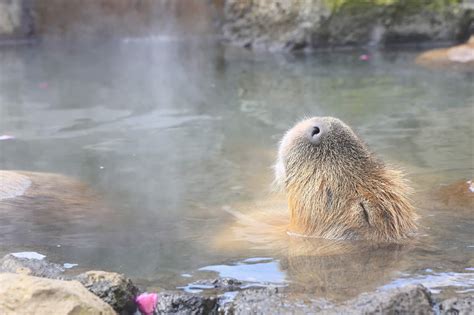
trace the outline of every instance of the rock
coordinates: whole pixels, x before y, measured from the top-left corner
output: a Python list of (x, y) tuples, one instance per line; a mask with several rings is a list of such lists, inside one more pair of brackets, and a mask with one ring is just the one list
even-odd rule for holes
[(31, 10), (30, 6), (28, 1), (22, 0), (9, 0), (5, 1), (0, 1), (0, 38), (10, 38), (21, 37), (26, 36), (31, 34), (33, 30), (33, 22)]
[(437, 311), (442, 315), (468, 315), (474, 313), (474, 296), (467, 296), (469, 297), (452, 298), (444, 301), (440, 303), (437, 307)]
[(91, 292), (113, 307), (119, 314), (127, 314), (134, 313), (136, 310), (135, 298), (138, 294), (138, 289), (129, 278), (117, 273), (101, 271), (89, 271), (79, 275), (75, 279), (81, 283)]
[(164, 34), (171, 35), (184, 34), (185, 36), (207, 34), (213, 32), (213, 25), (217, 9), (211, 3), (218, 5), (217, 0), (207, 1), (197, 0), (171, 1), (141, 0), (137, 1), (123, 0), (95, 0), (91, 1), (75, 0), (67, 0), (67, 5), (64, 5), (64, 0), (34, 0), (34, 11), (37, 22), (37, 32), (41, 35), (80, 40), (89, 39), (103, 39), (116, 38), (120, 36), (142, 36), (159, 31), (160, 36)]
[(383, 291), (367, 294), (363, 294), (357, 298), (335, 307), (324, 300), (319, 300), (314, 296), (305, 295), (297, 296), (289, 295), (277, 288), (253, 289), (245, 290), (238, 293), (233, 302), (226, 305), (222, 311), (227, 314), (267, 314), (270, 309), (272, 313), (283, 314), (297, 314), (314, 313), (331, 315), (334, 314), (434, 314), (432, 307), (433, 305), (429, 291), (424, 287), (420, 285), (418, 286), (412, 285), (387, 291)]
[(356, 299), (345, 303), (343, 305), (324, 311), (323, 314), (434, 314), (433, 309), (433, 303), (430, 292), (423, 285), (410, 285), (399, 288), (397, 288), (387, 291), (383, 291), (367, 294), (363, 294)]
[(438, 41), (450, 41), (467, 36), (474, 20), (474, 9), (458, 4), (454, 1), (449, 1), (444, 4), (427, 5), (423, 0), (399, 1), (392, 1), (388, 4), (354, 0), (336, 1), (311, 0), (301, 1), (277, 1), (256, 0), (252, 1), (228, 0), (225, 4), (222, 32), (231, 43), (249, 48), (275, 50), (297, 50), (309, 47), (313, 48), (346, 45), (372, 45), (415, 44)]
[(43, 315), (56, 314), (95, 314), (110, 315), (115, 314), (114, 310), (107, 304), (86, 289), (78, 281), (68, 281), (48, 279), (24, 275), (20, 275), (8, 273), (0, 274), (0, 314), (4, 315), (31, 314)]
[(233, 302), (224, 305), (220, 312), (227, 314), (268, 314), (269, 310), (271, 310), (273, 314), (297, 314), (318, 313), (329, 306), (329, 303), (323, 300), (319, 300), (313, 296), (309, 297), (307, 296), (300, 298), (291, 297), (291, 298), (277, 287), (268, 287), (266, 288), (255, 288), (242, 291), (237, 294)]
[(223, 30), (224, 36), (233, 43), (241, 46), (274, 50), (292, 49), (304, 48), (310, 40), (312, 32), (329, 13), (322, 0), (298, 1), (269, 1), (263, 0), (249, 1), (229, 0), (225, 2), (224, 13)]
[(0, 35), (8, 35), (14, 33), (15, 29), (19, 28), (21, 24), (21, 6), (19, 1), (2, 1), (0, 4)]
[(218, 308), (217, 298), (191, 294), (180, 292), (169, 292), (158, 293), (158, 300), (157, 309), (158, 313), (171, 314), (217, 314)]
[(469, 41), (464, 44), (448, 48), (438, 49), (431, 50), (423, 53), (417, 57), (416, 62), (421, 65), (429, 67), (439, 68), (446, 67), (456, 67), (462, 70), (467, 70), (474, 71), (474, 35), (470, 37)]
[(199, 280), (188, 285), (187, 284), (187, 288), (192, 289), (203, 290), (210, 291), (218, 293), (222, 293), (230, 291), (238, 291), (242, 289), (242, 282), (232, 278), (217, 278), (215, 279), (209, 279)]
[(23, 258), (19, 258), (9, 253), (0, 260), (0, 272), (8, 272), (41, 277), (52, 278), (56, 278), (60, 277), (65, 270), (62, 266), (54, 263), (49, 262), (45, 260)]

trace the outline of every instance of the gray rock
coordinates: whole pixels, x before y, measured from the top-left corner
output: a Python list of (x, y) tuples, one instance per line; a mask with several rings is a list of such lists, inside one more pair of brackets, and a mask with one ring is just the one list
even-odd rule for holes
[(225, 314), (303, 314), (309, 314), (321, 312), (325, 308), (330, 307), (329, 303), (323, 300), (319, 300), (315, 297), (306, 296), (305, 298), (299, 297), (290, 297), (278, 287), (267, 287), (269, 288), (249, 289), (239, 292), (232, 303), (223, 306), (220, 311)]
[(65, 269), (60, 265), (43, 260), (36, 259), (20, 258), (14, 256), (9, 254), (0, 259), (0, 272), (6, 272), (22, 274), (40, 277), (51, 278), (60, 278)]
[(89, 271), (79, 275), (74, 279), (81, 283), (91, 292), (113, 307), (119, 314), (129, 314), (136, 311), (135, 297), (138, 295), (138, 289), (129, 278), (117, 273), (101, 271)]
[(0, 1), (0, 39), (8, 38), (17, 38), (31, 35), (33, 31), (33, 16), (31, 8), (31, 0), (8, 0), (6, 1)]
[(337, 314), (433, 314), (433, 304), (430, 293), (426, 288), (420, 285), (412, 285), (387, 291), (383, 291), (367, 294), (363, 294), (357, 298), (335, 307), (326, 301), (310, 295), (291, 295), (278, 288), (254, 289), (245, 290), (239, 293), (231, 304), (225, 305), (221, 311), (226, 314), (268, 314), (270, 309), (272, 313), (279, 314), (303, 314), (314, 313), (331, 315)]
[(218, 308), (217, 298), (191, 294), (180, 292), (176, 292), (166, 291), (168, 292), (158, 293), (158, 299), (157, 310), (159, 314), (217, 314)]
[(218, 278), (214, 279), (207, 279), (199, 280), (195, 282), (191, 283), (187, 286), (190, 289), (204, 290), (208, 292), (217, 293), (217, 294), (232, 291), (240, 291), (242, 288), (242, 282), (232, 278)]
[(313, 31), (325, 17), (329, 15), (329, 11), (324, 5), (324, 0), (294, 1), (268, 1), (264, 0), (248, 1), (230, 0), (225, 2), (223, 28), (224, 36), (233, 43), (242, 46), (258, 49), (281, 50), (287, 49), (291, 50), (301, 48), (308, 45)]
[(429, 43), (443, 41), (452, 41), (467, 38), (474, 25), (474, 9), (459, 4), (427, 6), (425, 2), (417, 0), (395, 2), (389, 5), (379, 5), (362, 1), (345, 1), (339, 5), (326, 1), (317, 0), (295, 1), (275, 1), (257, 0), (251, 1), (227, 0), (225, 5), (223, 26), (222, 30), (224, 35), (231, 43), (249, 48), (275, 50), (297, 50), (310, 47), (314, 48), (347, 45), (380, 45)]
[(467, 315), (474, 314), (474, 296), (467, 296), (469, 297), (452, 298), (444, 301), (439, 304), (436, 308), (440, 315)]
[(400, 288), (396, 288), (388, 291), (383, 291), (367, 294), (363, 294), (356, 299), (349, 301), (343, 305), (325, 311), (324, 314), (421, 314), (434, 314), (433, 307), (433, 303), (430, 292), (423, 285), (409, 285)]

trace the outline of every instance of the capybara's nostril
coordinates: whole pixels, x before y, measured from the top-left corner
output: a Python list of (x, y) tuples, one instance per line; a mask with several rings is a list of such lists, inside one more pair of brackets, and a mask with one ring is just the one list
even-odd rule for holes
[(319, 134), (320, 132), (320, 128), (318, 126), (314, 126), (311, 133), (311, 137), (315, 137), (314, 136)]
[(310, 130), (308, 130), (308, 136), (309, 140), (311, 143), (316, 145), (320, 143), (322, 131), (320, 127), (321, 126), (312, 126)]

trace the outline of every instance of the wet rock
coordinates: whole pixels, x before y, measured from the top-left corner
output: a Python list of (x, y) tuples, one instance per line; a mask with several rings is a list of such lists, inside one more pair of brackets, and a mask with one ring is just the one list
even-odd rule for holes
[(462, 70), (474, 71), (474, 36), (471, 36), (468, 42), (464, 44), (448, 48), (438, 49), (431, 50), (424, 53), (417, 57), (416, 62), (421, 65), (428, 67), (437, 68), (443, 68), (447, 67), (458, 68)]
[(129, 278), (117, 273), (101, 271), (89, 271), (79, 275), (75, 278), (91, 292), (113, 307), (119, 314), (128, 314), (136, 311), (136, 305), (134, 300), (138, 293), (138, 289)]
[(299, 314), (316, 313), (320, 312), (325, 308), (329, 306), (328, 302), (323, 300), (319, 300), (314, 296), (302, 298), (290, 298), (277, 287), (259, 288), (255, 288), (242, 291), (236, 295), (234, 301), (223, 306), (220, 311), (226, 314), (268, 314), (270, 309), (272, 314)]
[(430, 292), (423, 285), (410, 285), (399, 288), (397, 288), (387, 291), (383, 291), (362, 295), (356, 299), (348, 302), (343, 305), (324, 311), (323, 314), (434, 314), (433, 309), (433, 303)]
[(59, 278), (65, 270), (61, 265), (38, 259), (19, 258), (9, 253), (0, 260), (0, 272), (9, 272), (40, 277), (51, 278)]
[(114, 309), (86, 289), (78, 281), (70, 281), (56, 280), (9, 273), (4, 273), (0, 275), (0, 314), (8, 315), (19, 314), (59, 314), (95, 314), (110, 315), (115, 314)]
[(318, 300), (316, 296), (304, 295), (290, 295), (278, 288), (252, 289), (242, 291), (238, 293), (233, 302), (224, 306), (221, 311), (227, 314), (268, 314), (268, 310), (272, 310), (272, 313), (281, 314), (296, 314), (314, 313), (331, 315), (340, 314), (433, 314), (433, 303), (429, 291), (421, 285), (417, 286), (412, 285), (387, 291), (376, 292), (368, 294), (364, 294), (357, 298), (335, 307), (325, 300)]
[(318, 0), (277, 2), (261, 0), (249, 1), (229, 0), (225, 3), (223, 27), (223, 34), (231, 43), (250, 48), (274, 50), (297, 50), (309, 47), (322, 47), (346, 45), (368, 45), (415, 44), (438, 41), (451, 41), (467, 35), (474, 19), (474, 11), (470, 7), (457, 4), (453, 1), (440, 5), (427, 5), (426, 1), (417, 0), (407, 1), (395, 1), (389, 4), (380, 4), (364, 1), (328, 1)]
[(217, 297), (212, 297), (189, 294), (181, 292), (164, 292), (158, 294), (158, 299), (157, 310), (159, 314), (217, 314), (218, 310)]
[(323, 18), (329, 14), (329, 13), (322, 0), (300, 1), (288, 1), (280, 2), (260, 0), (254, 1), (248, 1), (230, 0), (225, 2), (223, 32), (225, 37), (235, 44), (250, 48), (275, 50), (292, 49), (302, 48), (307, 45), (310, 38), (312, 30), (316, 28)]
[(453, 298), (449, 299), (442, 302), (437, 306), (437, 311), (442, 315), (466, 315), (474, 313), (474, 296), (467, 296), (469, 297)]
[(199, 280), (188, 285), (188, 288), (191, 289), (210, 290), (214, 292), (220, 292), (237, 291), (241, 290), (242, 282), (232, 278), (217, 278), (215, 279), (209, 279)]

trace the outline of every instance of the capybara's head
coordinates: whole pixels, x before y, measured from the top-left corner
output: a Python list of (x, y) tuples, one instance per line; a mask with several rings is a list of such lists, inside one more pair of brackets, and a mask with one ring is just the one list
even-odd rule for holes
[(414, 229), (414, 212), (406, 197), (408, 189), (399, 172), (388, 169), (370, 153), (367, 147), (352, 130), (352, 129), (340, 120), (332, 117), (314, 117), (299, 122), (285, 134), (280, 144), (275, 171), (275, 182), (286, 191), (290, 210), (290, 231), (308, 236), (336, 239), (367, 239), (381, 241), (392, 241), (407, 237)]

